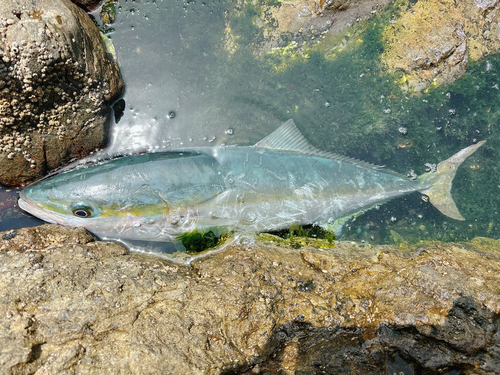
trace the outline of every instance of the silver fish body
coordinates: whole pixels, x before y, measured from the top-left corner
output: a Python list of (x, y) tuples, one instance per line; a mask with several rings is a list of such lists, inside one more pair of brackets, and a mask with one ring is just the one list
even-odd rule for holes
[(333, 223), (335, 219), (392, 198), (421, 189), (420, 182), (354, 163), (315, 156), (307, 156), (284, 151), (274, 151), (251, 147), (238, 147), (219, 150), (217, 158), (222, 168), (226, 188), (224, 192), (199, 205), (198, 210), (201, 217), (230, 224), (235, 231), (267, 231), (287, 228), (294, 224), (318, 224)]
[(450, 195), (451, 185), (456, 169), (464, 159), (481, 146), (483, 142), (470, 146), (439, 165), (436, 173), (427, 173), (414, 180), (366, 163), (319, 151), (307, 143), (290, 119), (273, 133), (253, 146), (230, 146), (128, 156), (74, 169), (31, 185), (22, 192), (19, 202), (21, 208), (46, 221), (71, 226), (82, 226), (100, 237), (152, 241), (171, 241), (179, 235), (196, 229), (223, 228), (229, 231), (269, 231), (287, 228), (294, 224), (325, 224), (396, 197), (416, 191), (428, 194), (433, 204), (443, 213), (458, 220), (463, 220)]

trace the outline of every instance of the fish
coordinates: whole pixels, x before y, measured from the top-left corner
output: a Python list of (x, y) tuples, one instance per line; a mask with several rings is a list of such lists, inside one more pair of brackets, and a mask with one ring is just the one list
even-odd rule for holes
[(379, 166), (317, 149), (308, 143), (291, 118), (265, 138), (251, 146), (223, 146), (190, 148), (117, 157), (87, 165), (80, 166), (39, 181), (21, 191), (18, 203), (20, 208), (47, 222), (76, 227), (83, 227), (101, 238), (152, 241), (175, 241), (181, 234), (218, 228), (230, 232), (259, 232), (286, 229), (293, 225), (313, 224), (323, 226), (333, 226), (341, 220), (397, 197), (416, 192), (426, 195), (432, 205), (445, 215), (456, 220), (464, 220), (451, 196), (452, 181), (460, 164), (486, 142), (481, 141), (466, 148), (438, 164), (435, 170), (412, 179)]

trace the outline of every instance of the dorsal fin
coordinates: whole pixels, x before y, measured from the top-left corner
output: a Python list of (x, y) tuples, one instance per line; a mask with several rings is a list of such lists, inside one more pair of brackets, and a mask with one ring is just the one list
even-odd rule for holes
[(254, 147), (275, 150), (292, 152), (307, 156), (313, 156), (351, 163), (360, 166), (376, 170), (383, 170), (384, 173), (392, 174), (406, 179), (406, 177), (396, 172), (385, 169), (381, 166), (374, 165), (370, 163), (344, 156), (338, 155), (333, 153), (322, 151), (309, 144), (294, 123), (293, 119), (289, 119), (273, 132), (254, 145)]
[(293, 151), (301, 153), (307, 153), (319, 151), (311, 145), (307, 141), (296, 126), (293, 119), (289, 119), (273, 132), (254, 145), (254, 147), (270, 149), (274, 150)]

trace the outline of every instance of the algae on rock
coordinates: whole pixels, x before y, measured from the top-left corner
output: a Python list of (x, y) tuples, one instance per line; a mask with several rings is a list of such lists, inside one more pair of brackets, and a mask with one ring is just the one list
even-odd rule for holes
[(500, 17), (500, 3), (496, 1), (483, 2), (470, 0), (457, 2), (449, 0), (439, 1), (421, 0), (412, 5), (407, 1), (396, 2), (397, 10), (391, 24), (387, 26), (384, 35), (387, 46), (382, 58), (388, 69), (403, 72), (402, 87), (411, 92), (420, 92), (432, 85), (441, 86), (449, 84), (463, 77), (467, 68), (469, 59), (476, 61), (500, 49), (500, 40), (498, 24)]

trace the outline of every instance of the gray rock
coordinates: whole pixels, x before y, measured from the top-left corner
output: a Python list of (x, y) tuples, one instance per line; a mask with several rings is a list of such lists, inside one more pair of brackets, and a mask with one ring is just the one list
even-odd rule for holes
[(87, 14), (68, 0), (18, 0), (0, 2), (0, 183), (9, 186), (16, 186), (27, 183), (58, 167), (72, 158), (82, 157), (105, 145), (107, 136), (106, 123), (109, 116), (109, 105), (121, 92), (123, 88), (118, 69), (105, 50), (99, 32)]
[(320, 249), (328, 242), (304, 240), (291, 245), (304, 245), (299, 249), (290, 248), (290, 243), (269, 235), (247, 236), (246, 241), (236, 241), (224, 250), (197, 261), (190, 268), (174, 265), (156, 257), (130, 253), (120, 245), (97, 241), (84, 230), (47, 225), (39, 227), (0, 233), (0, 372), (5, 374), (142, 373), (180, 374), (291, 374), (344, 373), (361, 374), (410, 373), (414, 371), (433, 373), (459, 369), (465, 373), (483, 374), (494, 373), (500, 368), (498, 322), (500, 308), (499, 241), (478, 239), (466, 244), (429, 243), (402, 250), (389, 247), (362, 247), (349, 243), (337, 243), (335, 249)]

